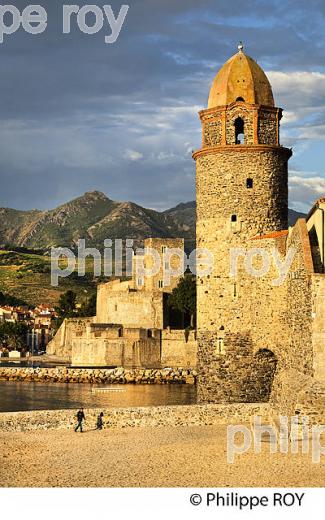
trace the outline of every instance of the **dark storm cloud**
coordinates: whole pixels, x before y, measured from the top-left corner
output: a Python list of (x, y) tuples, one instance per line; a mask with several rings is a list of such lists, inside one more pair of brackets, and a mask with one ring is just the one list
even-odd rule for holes
[[(194, 167), (190, 151), (200, 145), (200, 127), (196, 112), (206, 104), (209, 86), (219, 66), (234, 53), (239, 39), (244, 41), (248, 52), (267, 70), (286, 72), (286, 77), (275, 77), (275, 95), (288, 109), (288, 123), (284, 130), (285, 138), (299, 143), (307, 137), (300, 135), (299, 125), (308, 111), (315, 109), (318, 123), (323, 120), (324, 96), (314, 81), (302, 100), (299, 96), (308, 86), (308, 74), (313, 71), (324, 72), (324, 6), (322, 2), (260, 1), (137, 0), (129, 2), (130, 9), (118, 40), (114, 45), (104, 44), (104, 36), (109, 33), (107, 24), (96, 36), (83, 35), (73, 23), (71, 35), (62, 35), (62, 4), (71, 2), (39, 0), (48, 12), (48, 30), (40, 36), (27, 35), (22, 31), (6, 38), (0, 49), (0, 158), (1, 194), (0, 205), (24, 208), (39, 207), (52, 207), (87, 190), (98, 189), (117, 199), (129, 199), (150, 207), (163, 208), (194, 197)], [(110, 4), (117, 15), (121, 2), (97, 0), (96, 5)], [(16, 1), (15, 5), (22, 10), (30, 1)], [(307, 75), (297, 81), (294, 71), (304, 71)], [(299, 111), (298, 120), (290, 114)]]

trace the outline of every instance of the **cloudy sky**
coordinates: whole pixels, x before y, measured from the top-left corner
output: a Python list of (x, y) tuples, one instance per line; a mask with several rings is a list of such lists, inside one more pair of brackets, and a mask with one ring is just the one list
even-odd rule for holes
[[(111, 32), (107, 23), (97, 35), (82, 34), (74, 22), (70, 34), (62, 35), (62, 4), (68, 4), (68, 0), (39, 0), (48, 12), (48, 29), (38, 36), (25, 33), (23, 29), (5, 38), (0, 47), (0, 206), (23, 208), (52, 208), (87, 191), (99, 189), (115, 200), (131, 200), (147, 207), (163, 209), (194, 198), (194, 181), (195, 167), (190, 151), (199, 147), (201, 135), (197, 111), (206, 106), (210, 85), (219, 67), (236, 51), (239, 39), (244, 41), (245, 49), (265, 70), (272, 84), (277, 106), (285, 108), (281, 134), (283, 144), (294, 148), (294, 156), (290, 162), (290, 187), (291, 207), (305, 211), (314, 200), (325, 193), (325, 19), (325, 2), (321, 0), (182, 0), (129, 0), (129, 11), (116, 44), (105, 44), (104, 38)], [(21, 10), (31, 2), (15, 0), (13, 4)], [(116, 16), (122, 3), (115, 0), (110, 2)], [(105, 0), (96, 0), (97, 7), (109, 3)]]

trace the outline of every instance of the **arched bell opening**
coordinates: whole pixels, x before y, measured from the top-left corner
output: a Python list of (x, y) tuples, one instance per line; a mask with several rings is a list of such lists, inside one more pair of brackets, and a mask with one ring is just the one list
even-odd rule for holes
[(234, 123), (235, 127), (235, 144), (240, 145), (240, 144), (244, 144), (245, 140), (245, 135), (244, 130), (245, 132), (245, 126), (244, 121), (241, 117), (237, 117)]

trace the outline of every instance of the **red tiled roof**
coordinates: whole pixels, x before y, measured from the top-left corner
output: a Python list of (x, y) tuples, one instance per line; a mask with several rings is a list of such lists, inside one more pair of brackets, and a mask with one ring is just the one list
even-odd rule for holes
[(288, 235), (288, 230), (280, 230), (282, 231), (277, 231), (262, 235), (256, 235), (256, 236), (251, 238), (252, 240), (267, 239), (277, 238), (284, 237)]

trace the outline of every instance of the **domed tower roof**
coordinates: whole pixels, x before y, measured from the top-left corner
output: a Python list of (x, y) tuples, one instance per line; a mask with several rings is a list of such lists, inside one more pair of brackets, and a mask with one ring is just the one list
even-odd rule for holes
[(250, 57), (244, 53), (242, 43), (238, 47), (238, 52), (227, 61), (218, 72), (213, 82), (210, 92), (208, 104), (208, 108), (213, 108), (218, 106), (227, 105), (237, 100), (244, 101), (250, 104), (257, 104), (261, 105), (274, 106), (274, 100), (271, 86), (264, 72), (258, 64)]

